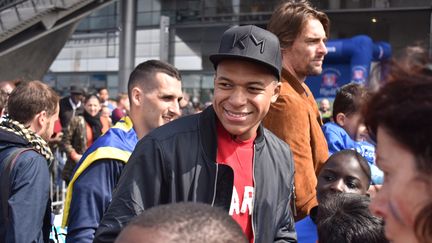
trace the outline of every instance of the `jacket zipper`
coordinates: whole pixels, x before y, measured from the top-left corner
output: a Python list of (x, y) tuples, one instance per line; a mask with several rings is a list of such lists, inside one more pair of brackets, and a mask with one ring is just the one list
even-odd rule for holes
[(295, 204), (296, 199), (295, 190), (295, 186), (293, 182), (292, 187), (293, 188), (291, 192), (292, 193), (291, 196), (291, 206), (292, 212), (295, 218), (297, 215), (297, 210)]
[(216, 195), (217, 184), (218, 172), (218, 163), (216, 163), (216, 172), (214, 185), (214, 189), (213, 198), (211, 206), (214, 206)]
[(255, 211), (255, 203), (256, 193), (255, 172), (255, 159), (256, 147), (254, 143), (253, 148), (254, 148), (253, 151), (254, 152), (253, 157), (253, 161), (252, 159), (253, 165), (253, 170), (252, 174), (253, 184), (253, 191), (252, 208), (251, 221), (252, 225), (253, 241), (254, 243), (256, 242), (255, 231), (254, 217)]

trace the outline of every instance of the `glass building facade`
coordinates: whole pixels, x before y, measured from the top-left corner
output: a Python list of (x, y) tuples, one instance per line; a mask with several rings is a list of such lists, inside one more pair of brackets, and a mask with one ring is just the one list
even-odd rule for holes
[[(136, 25), (135, 66), (146, 59), (160, 59), (161, 37), (160, 24), (161, 16), (169, 16), (169, 39), (168, 60), (182, 71), (184, 90), (203, 103), (211, 99), (214, 69), (207, 57), (216, 52), (221, 35), (229, 27), (235, 25), (253, 24), (265, 27), (274, 9), (282, 1), (268, 0), (136, 0)], [(361, 34), (368, 35), (375, 41), (386, 41), (392, 45), (393, 53), (397, 53), (408, 45), (420, 42), (429, 48), (431, 40), (431, 15), (432, 5), (430, 0), (335, 0), (319, 1), (310, 1), (315, 6), (327, 13), (331, 21), (330, 39), (347, 38)], [(114, 96), (118, 92), (119, 36), (120, 17), (119, 0), (111, 5), (92, 14), (81, 21), (76, 31), (67, 43), (51, 67), (44, 79), (60, 91), (66, 91), (72, 83), (81, 83), (91, 90), (106, 85)]]

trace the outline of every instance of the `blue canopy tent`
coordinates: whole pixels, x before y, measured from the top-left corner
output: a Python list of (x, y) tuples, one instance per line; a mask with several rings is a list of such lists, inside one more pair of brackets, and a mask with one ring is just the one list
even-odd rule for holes
[(309, 76), (306, 81), (306, 83), (309, 87), (317, 100), (324, 98), (328, 98), (333, 99), (339, 87), (350, 82), (356, 82), (366, 85), (370, 72), (372, 62), (380, 62), (389, 59), (391, 55), (391, 48), (389, 43), (385, 42), (376, 42), (374, 43), (370, 37), (365, 35), (361, 35), (346, 39), (329, 40), (326, 44), (328, 52), (324, 60), (322, 74), (318, 76)]

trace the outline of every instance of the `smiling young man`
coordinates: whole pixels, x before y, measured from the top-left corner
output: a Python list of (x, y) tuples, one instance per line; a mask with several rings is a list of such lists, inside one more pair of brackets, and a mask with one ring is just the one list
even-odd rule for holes
[(325, 13), (316, 10), (306, 1), (286, 1), (275, 10), (267, 26), (268, 30), (276, 35), (281, 43), (282, 57), (282, 72), (280, 96), (271, 106), (267, 115), (263, 122), (263, 125), (291, 146), (296, 169), (295, 178), (295, 192), (296, 198), (295, 202), (297, 214), (295, 218), (299, 220), (308, 215), (311, 208), (317, 205), (315, 188), (317, 183), (317, 176), (321, 168), (328, 157), (328, 150), (326, 141), (321, 128), (323, 124), (320, 115), (317, 104), (309, 88), (304, 82), (309, 75), (319, 75), (322, 71), (322, 63), (327, 51), (325, 44), (329, 31), (329, 20)]
[(155, 130), (139, 142), (123, 172), (111, 203), (101, 222), (96, 234), (95, 242), (111, 242), (131, 219), (147, 209), (162, 204), (185, 201), (200, 202), (223, 208), (237, 221), (251, 242), (297, 242), (290, 207), (290, 201), (293, 188), (293, 164), (289, 146), (261, 126), (261, 121), (278, 95), (281, 64), (281, 56), (279, 42), (273, 34), (258, 27), (249, 25), (231, 28), (223, 34), (218, 54), (209, 57), (216, 69), (214, 81), (214, 95), (213, 106), (208, 107), (201, 113), (181, 118)]
[(129, 116), (125, 117), (106, 133), (93, 143), (84, 154), (76, 168), (71, 181), (68, 187), (62, 226), (68, 227), (67, 242), (92, 242), (97, 228), (104, 212), (111, 200), (112, 193), (124, 166), (138, 141), (152, 130), (173, 120), (180, 116), (179, 102), (182, 98), (181, 77), (177, 69), (170, 64), (155, 60), (149, 60), (138, 65), (130, 75), (128, 86), (128, 92), (131, 111)]

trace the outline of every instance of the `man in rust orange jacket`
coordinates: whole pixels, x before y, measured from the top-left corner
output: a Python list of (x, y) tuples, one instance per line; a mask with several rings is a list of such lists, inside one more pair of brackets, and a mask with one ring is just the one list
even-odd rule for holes
[(300, 220), (309, 214), (309, 210), (317, 205), (316, 194), (317, 175), (328, 157), (328, 150), (326, 141), (321, 129), (322, 122), (316, 102), (310, 90), (304, 82), (308, 75), (319, 75), (322, 71), (322, 63), (327, 51), (325, 44), (329, 30), (329, 19), (324, 13), (316, 10), (306, 2), (296, 2), (298, 3), (288, 2), (282, 3), (274, 12), (268, 25), (268, 30), (274, 33), (279, 38), (282, 54), (282, 64), (281, 93), (276, 102), (272, 104), (268, 113), (263, 122), (265, 126), (283, 140), (289, 144), (293, 153), (295, 165), (295, 187), (296, 220)]

